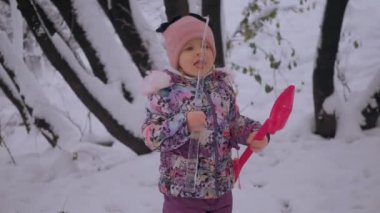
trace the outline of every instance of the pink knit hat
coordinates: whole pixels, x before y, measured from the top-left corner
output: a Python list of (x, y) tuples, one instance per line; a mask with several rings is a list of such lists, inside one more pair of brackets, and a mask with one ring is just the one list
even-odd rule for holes
[[(202, 39), (204, 28), (205, 30), (206, 23), (192, 16), (188, 15), (180, 18), (169, 26), (163, 33), (164, 40), (170, 64), (174, 68), (178, 70), (179, 66), (178, 62), (180, 53), (186, 43), (192, 40), (197, 38)], [(211, 27), (207, 26), (205, 39), (211, 49), (215, 60), (216, 55), (216, 51), (214, 37)]]

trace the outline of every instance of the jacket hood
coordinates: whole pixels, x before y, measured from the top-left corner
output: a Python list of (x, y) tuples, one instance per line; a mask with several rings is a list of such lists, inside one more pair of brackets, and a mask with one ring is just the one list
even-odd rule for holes
[[(181, 75), (178, 71), (168, 70), (154, 70), (149, 73), (143, 80), (143, 95), (147, 96), (155, 94), (160, 90), (169, 87), (174, 84), (178, 84), (191, 85), (196, 83), (197, 79)], [(217, 68), (208, 74), (206, 77), (210, 75), (222, 80), (227, 81), (231, 84), (234, 78), (232, 72), (226, 69), (222, 68)]]

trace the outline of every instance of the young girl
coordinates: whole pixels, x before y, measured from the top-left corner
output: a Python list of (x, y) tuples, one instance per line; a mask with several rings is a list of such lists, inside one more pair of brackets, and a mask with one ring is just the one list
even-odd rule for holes
[[(149, 100), (146, 119), (142, 127), (142, 132), (146, 145), (153, 150), (158, 149), (160, 153), (160, 172), (159, 189), (164, 195), (163, 213), (232, 213), (232, 191), (234, 180), (233, 161), (231, 155), (231, 148), (239, 149), (238, 144), (247, 144), (256, 152), (261, 151), (268, 143), (267, 139), (260, 141), (252, 140), (256, 131), (261, 127), (260, 123), (240, 115), (236, 102), (235, 94), (231, 85), (229, 75), (222, 70), (214, 68), (216, 52), (213, 33), (203, 17), (195, 14), (189, 14), (160, 25), (157, 31), (163, 34), (165, 45), (171, 68), (160, 71), (154, 71), (144, 79), (144, 90)], [(198, 81), (199, 75), (204, 80)]]

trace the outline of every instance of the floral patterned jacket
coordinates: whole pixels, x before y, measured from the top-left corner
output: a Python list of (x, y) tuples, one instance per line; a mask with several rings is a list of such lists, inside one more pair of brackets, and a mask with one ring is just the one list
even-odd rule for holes
[(186, 173), (186, 162), (188, 154), (189, 140), (195, 140), (190, 138), (186, 118), (186, 113), (194, 109), (194, 98), (197, 79), (185, 77), (170, 71), (155, 71), (144, 79), (146, 92), (149, 100), (146, 112), (146, 118), (142, 128), (142, 133), (146, 144), (151, 150), (160, 150), (160, 169), (159, 190), (168, 196), (197, 198), (206, 199), (219, 197), (233, 188), (234, 174), (231, 153), (231, 148), (239, 148), (238, 144), (245, 144), (250, 133), (259, 129), (262, 124), (240, 115), (236, 102), (236, 98), (227, 73), (221, 70), (214, 70), (204, 78), (204, 94), (202, 100), (202, 110), (206, 115), (208, 135), (199, 143), (198, 164), (195, 186), (195, 191), (189, 192), (184, 189)]

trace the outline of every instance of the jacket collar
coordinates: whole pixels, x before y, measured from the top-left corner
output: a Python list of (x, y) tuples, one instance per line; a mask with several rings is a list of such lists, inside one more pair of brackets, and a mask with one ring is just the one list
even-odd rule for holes
[[(173, 69), (166, 69), (162, 71), (152, 71), (144, 78), (143, 83), (143, 92), (146, 96), (157, 93), (161, 89), (166, 88), (174, 84), (178, 84), (188, 86), (195, 86), (197, 82), (197, 78), (186, 76), (180, 73), (179, 71)], [(218, 68), (208, 73), (205, 77), (205, 81), (208, 81), (208, 79), (222, 80), (232, 82), (231, 73), (222, 68)]]

